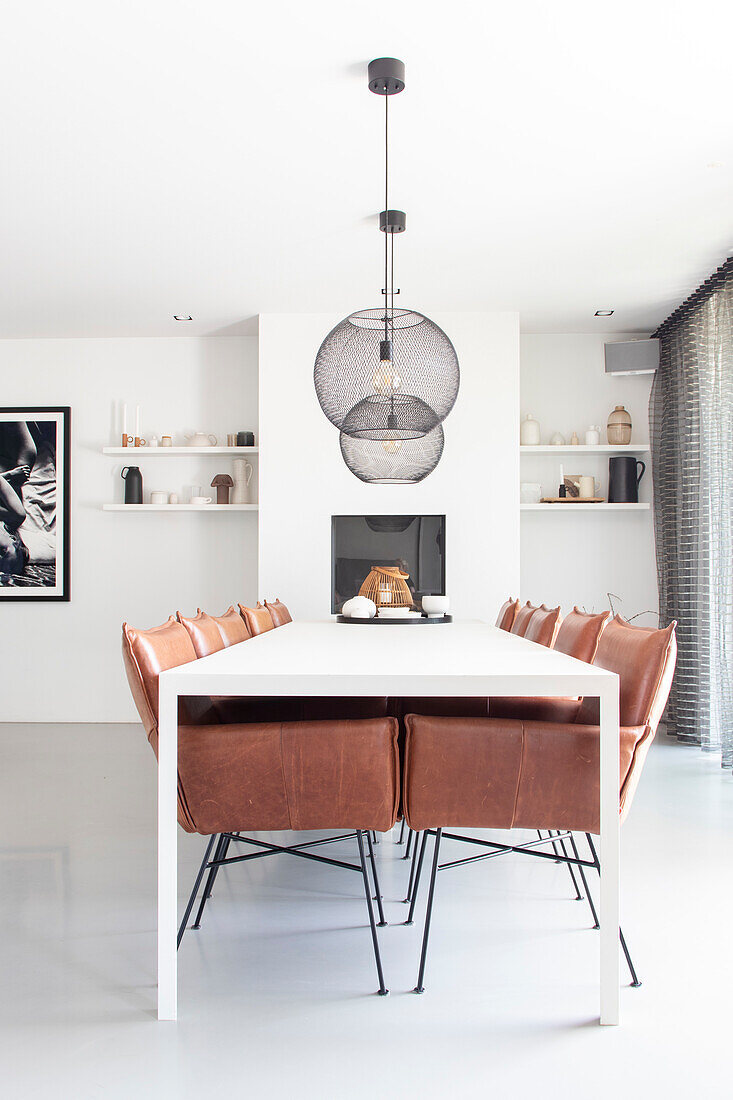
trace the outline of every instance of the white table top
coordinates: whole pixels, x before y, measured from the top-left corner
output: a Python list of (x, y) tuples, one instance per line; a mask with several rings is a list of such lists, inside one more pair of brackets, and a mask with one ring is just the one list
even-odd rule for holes
[(318, 622), (293, 622), (212, 655), (162, 673), (166, 686), (179, 694), (246, 695), (385, 695), (462, 696), (501, 695), (598, 695), (614, 686), (616, 675), (480, 622), (467, 621), (430, 625), (383, 625), (343, 624), (330, 620)]

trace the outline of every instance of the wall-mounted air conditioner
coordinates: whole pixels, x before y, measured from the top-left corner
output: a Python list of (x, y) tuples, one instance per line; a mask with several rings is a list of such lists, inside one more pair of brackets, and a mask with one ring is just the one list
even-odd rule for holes
[(633, 375), (654, 373), (659, 365), (659, 339), (642, 338), (638, 340), (609, 343), (605, 343), (605, 373), (615, 375)]

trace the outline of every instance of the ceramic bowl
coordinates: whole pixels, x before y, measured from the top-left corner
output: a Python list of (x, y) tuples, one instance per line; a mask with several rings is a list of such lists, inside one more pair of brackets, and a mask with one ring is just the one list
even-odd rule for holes
[(450, 606), (450, 598), (444, 595), (427, 595), (422, 597), (422, 607), (424, 612), (430, 617), (440, 617), (448, 613)]

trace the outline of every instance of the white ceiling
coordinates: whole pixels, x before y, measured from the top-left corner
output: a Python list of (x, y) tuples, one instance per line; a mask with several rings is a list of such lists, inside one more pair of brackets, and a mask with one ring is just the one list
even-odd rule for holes
[[(382, 240), (374, 216), (382, 208), (383, 101), (366, 89), (366, 64), (371, 57), (393, 54), (407, 62), (407, 91), (392, 101), (393, 204), (408, 211), (408, 232), (397, 241), (399, 303), (423, 310), (520, 310), (525, 331), (649, 331), (733, 250), (733, 138), (731, 134), (730, 51), (733, 6), (726, 0), (521, 3), (396, 1), (382, 6), (320, 0), (254, 4), (240, 0), (41, 0), (6, 8), (0, 42), (0, 218), (0, 336), (188, 335), (247, 331), (247, 321), (261, 311), (348, 311), (380, 301)], [(596, 308), (615, 308), (611, 321), (593, 318)], [(194, 315), (191, 325), (172, 321), (181, 311)]]

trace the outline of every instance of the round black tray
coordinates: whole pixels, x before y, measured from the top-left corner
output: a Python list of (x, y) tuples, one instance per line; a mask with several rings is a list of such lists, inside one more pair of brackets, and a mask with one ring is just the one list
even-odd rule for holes
[(383, 618), (376, 617), (368, 618), (353, 618), (339, 614), (336, 616), (337, 622), (350, 624), (369, 625), (427, 625), (449, 623), (453, 621), (452, 616), (448, 614), (441, 616), (430, 618), (423, 614), (419, 617), (399, 618), (390, 616)]

